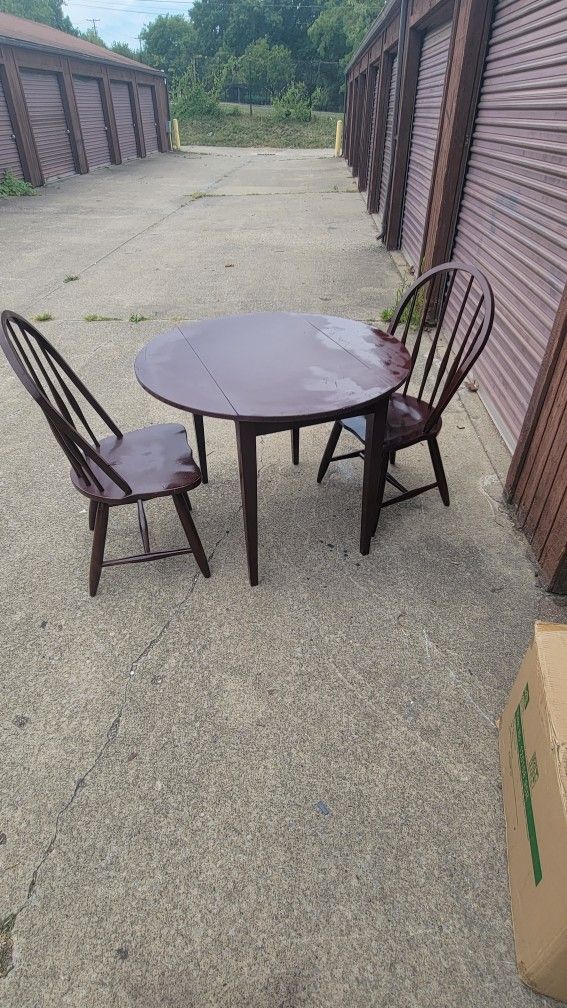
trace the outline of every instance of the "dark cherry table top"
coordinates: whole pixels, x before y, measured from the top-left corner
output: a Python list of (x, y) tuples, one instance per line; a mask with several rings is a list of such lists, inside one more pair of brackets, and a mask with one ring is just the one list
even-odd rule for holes
[(364, 322), (326, 316), (291, 313), (256, 313), (213, 318), (179, 325), (153, 338), (137, 355), (135, 365), (136, 378), (148, 392), (167, 403), (193, 413), (245, 421), (282, 422), (337, 415), (355, 408), (369, 406), (404, 383), (409, 370), (410, 357), (405, 347), (395, 338)]

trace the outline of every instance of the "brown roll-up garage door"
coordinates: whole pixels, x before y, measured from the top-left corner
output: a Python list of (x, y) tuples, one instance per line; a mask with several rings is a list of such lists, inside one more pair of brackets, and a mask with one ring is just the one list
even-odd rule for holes
[(138, 153), (129, 85), (125, 82), (113, 81), (111, 85), (111, 91), (122, 161), (138, 157)]
[(398, 60), (397, 55), (393, 60), (391, 70), (391, 76), (388, 103), (384, 147), (379, 189), (378, 212), (383, 214), (387, 191), (391, 162), (393, 134), (395, 98)]
[(379, 67), (374, 68), (375, 78), (374, 90), (370, 115), (369, 141), (367, 151), (367, 158), (365, 180), (367, 184), (370, 177), (372, 160), (374, 155), (375, 135), (377, 126), (378, 104), (380, 81), (380, 72)]
[(459, 218), (453, 258), (476, 262), (486, 273), (494, 289), (496, 313), (492, 336), (474, 371), (481, 394), (510, 448), (517, 441), (567, 277), (567, 235), (565, 225), (565, 204), (567, 177), (567, 94), (565, 88), (565, 69), (567, 65), (567, 29), (564, 0), (500, 0), (496, 6)]
[(110, 164), (111, 160), (106, 126), (99, 83), (98, 78), (86, 77), (73, 77), (73, 83), (89, 170)]
[(20, 71), (22, 85), (43, 176), (46, 181), (64, 177), (75, 173), (76, 170), (70, 140), (70, 132), (66, 118), (58, 75), (54, 73), (34, 71), (26, 69)]
[(407, 173), (402, 224), (401, 248), (407, 261), (415, 270), (419, 270), (434, 163), (451, 34), (451, 22), (425, 33), (422, 43)]
[(157, 125), (153, 97), (153, 90), (151, 86), (143, 85), (139, 85), (138, 92), (144, 137), (145, 145), (147, 154), (157, 151), (158, 149)]
[(23, 177), (22, 169), (18, 150), (16, 142), (1, 80), (0, 81), (0, 180), (6, 171), (19, 178)]

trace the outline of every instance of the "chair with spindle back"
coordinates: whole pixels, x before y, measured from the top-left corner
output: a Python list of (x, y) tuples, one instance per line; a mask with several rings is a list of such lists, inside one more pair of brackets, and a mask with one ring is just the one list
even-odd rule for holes
[[(417, 279), (398, 306), (388, 327), (388, 333), (397, 336), (411, 352), (411, 370), (402, 392), (392, 394), (389, 405), (379, 490), (380, 508), (408, 499), (438, 487), (444, 505), (449, 506), (449, 492), (437, 439), (442, 423), (442, 414), (484, 348), (491, 332), (494, 313), (493, 293), (486, 277), (477, 267), (449, 262), (430, 269)], [(397, 451), (427, 440), (436, 481), (408, 490), (388, 470), (389, 461), (394, 465)], [(335, 456), (334, 452), (343, 428), (365, 444), (365, 418), (360, 416), (335, 422), (320, 464), (317, 479), (320, 484), (332, 461), (365, 456), (362, 449)], [(394, 497), (383, 500), (386, 480), (400, 492)], [(438, 321), (430, 325), (432, 316)]]
[[(210, 577), (208, 561), (190, 513), (191, 508), (188, 493), (201, 483), (201, 475), (187, 442), (185, 429), (179, 424), (160, 424), (126, 433), (121, 431), (56, 349), (30, 322), (14, 312), (3, 311), (0, 321), (0, 346), (16, 375), (43, 412), (52, 433), (71, 465), (71, 481), (76, 489), (89, 499), (89, 528), (94, 532), (90, 567), (89, 588), (91, 596), (96, 595), (102, 568), (192, 553), (203, 575)], [(143, 501), (163, 496), (171, 496), (190, 547), (161, 551), (151, 551)], [(136, 504), (144, 553), (105, 560), (104, 555), (109, 509), (122, 504)], [(91, 415), (102, 422), (112, 434), (99, 440), (93, 431)]]

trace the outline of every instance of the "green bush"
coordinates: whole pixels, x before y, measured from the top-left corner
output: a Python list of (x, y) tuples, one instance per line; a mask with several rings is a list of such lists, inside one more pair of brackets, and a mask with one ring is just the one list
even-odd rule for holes
[(311, 96), (311, 105), (312, 109), (320, 111), (326, 109), (326, 101), (327, 97), (325, 92), (321, 86), (317, 86), (313, 92)]
[(7, 169), (0, 180), (0, 198), (30, 195), (35, 195), (35, 191), (32, 185), (26, 181), (17, 178)]
[(311, 106), (306, 92), (305, 85), (301, 83), (296, 83), (289, 86), (280, 98), (274, 99), (272, 107), (275, 118), (279, 120), (293, 120), (299, 122), (309, 122), (311, 119)]
[(221, 118), (222, 111), (217, 98), (214, 94), (207, 92), (200, 83), (190, 82), (185, 74), (179, 82), (172, 100), (172, 116), (179, 119)]

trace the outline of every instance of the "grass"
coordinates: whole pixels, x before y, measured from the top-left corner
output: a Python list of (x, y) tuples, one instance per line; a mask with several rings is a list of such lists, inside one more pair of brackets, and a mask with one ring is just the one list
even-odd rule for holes
[(260, 106), (251, 118), (244, 109), (240, 115), (225, 114), (219, 118), (207, 118), (182, 120), (179, 124), (182, 145), (197, 145), (284, 148), (329, 148), (334, 146), (337, 120), (340, 116), (329, 113), (314, 113), (310, 122), (277, 121), (269, 107)]
[[(92, 314), (88, 314), (83, 317), (84, 321), (89, 322), (98, 322), (121, 321), (123, 320), (119, 317), (113, 316), (106, 316), (93, 313)], [(150, 318), (134, 312), (129, 318), (128, 321), (132, 323), (137, 323), (151, 320)]]
[(84, 316), (84, 321), (89, 322), (95, 322), (118, 321), (122, 320), (118, 317), (105, 316), (97, 314), (88, 314)]
[(41, 322), (49, 321), (53, 320), (54, 316), (49, 312), (43, 312), (36, 314), (33, 318), (34, 321)]
[(65, 276), (63, 282), (67, 283), (75, 281), (79, 279), (79, 275), (74, 275), (70, 274)]
[[(405, 324), (409, 318), (410, 325), (414, 326), (419, 323), (424, 304), (424, 299), (425, 289), (421, 288), (418, 292), (413, 304), (409, 302), (402, 312), (399, 321)], [(392, 319), (400, 303), (414, 282), (414, 277), (409, 277), (396, 289), (395, 303), (391, 306), (384, 309), (380, 314), (380, 318), (382, 322), (389, 323)]]
[(28, 182), (17, 178), (7, 169), (0, 180), (0, 198), (5, 198), (23, 196), (34, 196), (36, 192), (32, 185)]

